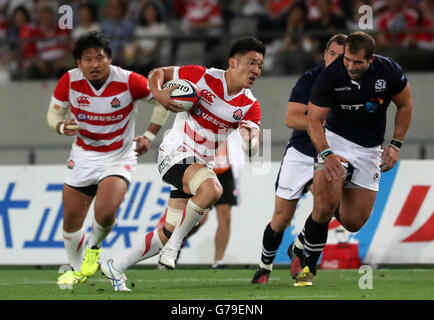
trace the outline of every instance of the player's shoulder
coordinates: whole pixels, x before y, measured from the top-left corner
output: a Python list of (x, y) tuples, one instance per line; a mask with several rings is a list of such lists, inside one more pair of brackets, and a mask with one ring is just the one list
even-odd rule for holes
[(124, 82), (128, 82), (130, 75), (134, 73), (130, 70), (124, 69), (118, 66), (110, 65), (110, 71), (113, 75), (112, 77), (112, 81)]
[(318, 74), (314, 83), (323, 86), (331, 86), (335, 84), (335, 83), (339, 83), (341, 80), (346, 78), (346, 74), (345, 69), (343, 63), (343, 54), (339, 57), (329, 65), (326, 67), (324, 67), (322, 71)]
[(62, 77), (63, 78), (68, 78), (70, 82), (78, 81), (84, 79), (84, 76), (80, 68), (73, 68), (66, 72)]
[(296, 86), (298, 87), (303, 86), (307, 86), (311, 87), (319, 75), (323, 72), (325, 68), (324, 64), (317, 66), (305, 72), (297, 81)]
[(373, 62), (373, 67), (374, 71), (383, 72), (381, 73), (389, 74), (394, 71), (398, 70), (402, 70), (402, 68), (393, 58), (385, 56), (379, 55), (375, 55), (375, 58)]
[(325, 65), (323, 64), (320, 65), (315, 67), (305, 72), (302, 76), (302, 77), (307, 78), (316, 78), (320, 73), (324, 71), (325, 67)]
[(325, 66), (323, 72), (321, 72), (321, 76), (327, 75), (329, 77), (341, 77), (346, 75), (347, 74), (343, 63), (344, 55), (342, 54), (326, 67)]
[(258, 101), (256, 97), (255, 97), (250, 89), (246, 88), (242, 90), (244, 91), (243, 93), (246, 98), (247, 98), (249, 103), (252, 104), (253, 104)]
[(182, 65), (184, 66), (175, 67), (175, 74), (177, 73), (179, 78), (184, 79), (186, 79), (192, 81), (193, 83), (197, 83), (204, 75), (207, 71), (208, 70), (205, 66), (199, 65)]

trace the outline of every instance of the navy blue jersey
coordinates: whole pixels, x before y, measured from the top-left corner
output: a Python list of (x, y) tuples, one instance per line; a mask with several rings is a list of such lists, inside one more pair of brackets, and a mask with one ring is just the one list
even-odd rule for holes
[(352, 80), (349, 76), (343, 64), (343, 55), (330, 64), (318, 77), (311, 91), (310, 101), (314, 104), (321, 107), (330, 107), (331, 110), (326, 121), (326, 128), (348, 140), (364, 147), (372, 147), (380, 145), (384, 142), (384, 137), (386, 126), (386, 112), (393, 96), (401, 92), (407, 84), (407, 79), (401, 67), (391, 58), (377, 55), (372, 63), (359, 82)]
[[(311, 90), (315, 81), (320, 73), (324, 70), (325, 66), (321, 65), (310, 70), (304, 73), (298, 80), (292, 90), (290, 95), (289, 102), (295, 102), (303, 104), (308, 105)], [(315, 157), (317, 154), (316, 150), (313, 145), (308, 134), (306, 130), (298, 130), (294, 129), (291, 137), (289, 146), (292, 146), (300, 152), (308, 156)]]

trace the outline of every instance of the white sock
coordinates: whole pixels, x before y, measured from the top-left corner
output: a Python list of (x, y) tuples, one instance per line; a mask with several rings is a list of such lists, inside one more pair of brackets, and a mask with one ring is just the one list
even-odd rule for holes
[(154, 230), (150, 232), (138, 243), (129, 249), (125, 251), (119, 256), (113, 259), (113, 266), (117, 271), (123, 272), (129, 267), (141, 261), (157, 255), (164, 246), (158, 234), (158, 229), (154, 229)]
[(115, 223), (114, 222), (111, 226), (105, 227), (101, 226), (96, 220), (94, 215), (92, 225), (92, 229), (91, 233), (89, 237), (88, 243), (87, 243), (89, 248), (93, 247), (94, 246), (100, 247), (101, 244), (114, 227)]
[(261, 260), (259, 263), (259, 267), (265, 269), (270, 270), (268, 271), (272, 271), (273, 265), (274, 264), (264, 264)]
[(82, 227), (80, 230), (70, 233), (63, 230), (63, 234), (64, 244), (68, 260), (72, 268), (76, 271), (80, 271), (81, 264), (84, 248), (84, 243), (85, 235), (84, 230)]
[(183, 215), (179, 223), (175, 228), (175, 229), (166, 245), (169, 247), (174, 248), (179, 250), (185, 237), (196, 224), (200, 221), (203, 216), (209, 209), (203, 209), (198, 206), (190, 199), (187, 204), (184, 210)]

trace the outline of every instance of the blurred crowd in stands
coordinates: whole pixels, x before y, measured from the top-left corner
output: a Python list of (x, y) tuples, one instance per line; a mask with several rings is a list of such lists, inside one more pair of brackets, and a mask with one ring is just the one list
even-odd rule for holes
[[(75, 66), (71, 53), (76, 38), (90, 30), (101, 30), (112, 39), (113, 63), (146, 75), (153, 68), (159, 65), (177, 65), (193, 63), (225, 68), (227, 49), (233, 39), (240, 36), (255, 35), (267, 44), (267, 54), (263, 73), (275, 75), (299, 73), (322, 61), (322, 51), (327, 40), (331, 35), (338, 32), (349, 33), (360, 28), (359, 21), (364, 12), (360, 13), (359, 8), (364, 5), (370, 5), (373, 13), (373, 29), (364, 31), (371, 33), (377, 41), (378, 53), (392, 56), (407, 69), (419, 71), (434, 70), (434, 0), (222, 0), (78, 0), (74, 1), (26, 0), (0, 0), (0, 68), (8, 72), (11, 80), (57, 78), (65, 71)], [(62, 29), (58, 22), (65, 12), (58, 13), (61, 5), (69, 5), (72, 10), (72, 29)]]

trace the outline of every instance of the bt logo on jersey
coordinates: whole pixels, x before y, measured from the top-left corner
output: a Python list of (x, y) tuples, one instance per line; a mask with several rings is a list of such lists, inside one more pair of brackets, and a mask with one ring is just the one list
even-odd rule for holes
[(360, 109), (360, 107), (363, 107), (363, 104), (348, 105), (342, 104), (341, 103), (341, 108), (344, 110), (356, 111)]

